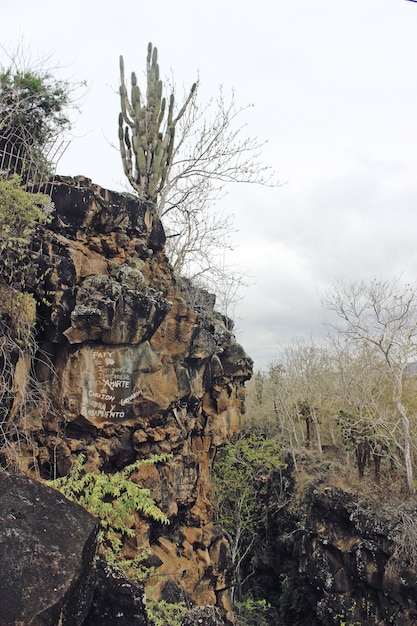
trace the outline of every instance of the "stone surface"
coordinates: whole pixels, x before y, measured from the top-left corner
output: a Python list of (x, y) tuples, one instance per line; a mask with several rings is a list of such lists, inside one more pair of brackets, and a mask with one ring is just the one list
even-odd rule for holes
[(104, 561), (100, 559), (96, 566), (96, 584), (91, 606), (87, 616), (82, 626), (148, 626), (149, 622), (146, 611), (143, 588), (134, 585), (122, 575), (120, 571), (110, 566)]
[[(417, 515), (416, 501), (392, 497), (373, 498), (330, 486), (325, 473), (335, 476), (335, 468), (331, 463), (315, 459), (315, 467), (309, 476), (309, 486), (295, 489), (290, 458), (289, 465), (283, 476), (275, 476), (266, 484), (267, 496), (275, 500), (279, 492), (286, 504), (268, 520), (264, 545), (255, 556), (255, 570), (253, 578), (261, 596), (266, 598), (277, 612), (276, 623), (280, 625), (291, 623), (307, 623), (312, 626), (333, 626), (337, 615), (340, 622), (365, 626), (415, 626), (417, 622), (417, 562), (413, 563), (403, 555), (416, 553), (413, 547)], [(287, 494), (282, 494), (282, 485), (287, 485)]]
[(94, 574), (93, 565), (95, 556), (97, 533), (97, 522), (82, 508), (66, 499), (59, 493), (32, 479), (0, 473), (0, 587), (1, 591), (0, 614), (0, 623), (9, 626), (81, 626), (90, 606), (94, 584)]
[(33, 415), (32, 445), (21, 465), (29, 474), (33, 467), (44, 477), (66, 475), (79, 454), (86, 455), (86, 471), (115, 471), (138, 459), (164, 453), (173, 454), (170, 462), (136, 472), (132, 479), (151, 490), (151, 494), (171, 520), (166, 529), (148, 519), (138, 519), (135, 541), (129, 552), (150, 549), (152, 563), (157, 565), (157, 576), (150, 582), (163, 598), (162, 580), (197, 604), (218, 604), (225, 614), (231, 610), (227, 595), (230, 561), (226, 540), (220, 550), (218, 534), (212, 523), (213, 500), (210, 471), (217, 447), (226, 443), (243, 425), (245, 382), (252, 374), (252, 361), (233, 337), (231, 320), (214, 311), (215, 297), (174, 276), (164, 252), (165, 235), (160, 222), (147, 205), (141, 204), (131, 196), (104, 190), (84, 178), (59, 178), (52, 193), (55, 206), (51, 224), (43, 230), (38, 246), (49, 304), (39, 308), (39, 334), (43, 356), (38, 362), (38, 376), (52, 405), (46, 414)]
[(182, 620), (181, 626), (224, 626), (225, 623), (221, 617), (220, 612), (217, 607), (211, 606), (205, 606), (203, 607), (196, 607), (188, 611)]

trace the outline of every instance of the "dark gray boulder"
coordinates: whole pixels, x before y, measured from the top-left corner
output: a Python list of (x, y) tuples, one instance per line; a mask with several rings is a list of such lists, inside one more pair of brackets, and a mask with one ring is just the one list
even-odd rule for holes
[(0, 587), (1, 591), (0, 614), (0, 624), (11, 626), (81, 626), (91, 605), (95, 582), (94, 562), (97, 542), (97, 520), (79, 506), (69, 501), (58, 492), (35, 480), (2, 472), (0, 478)]
[(124, 577), (118, 569), (111, 566), (101, 559), (96, 563), (96, 586), (90, 610), (82, 626), (149, 626), (145, 605), (143, 588), (136, 585)]

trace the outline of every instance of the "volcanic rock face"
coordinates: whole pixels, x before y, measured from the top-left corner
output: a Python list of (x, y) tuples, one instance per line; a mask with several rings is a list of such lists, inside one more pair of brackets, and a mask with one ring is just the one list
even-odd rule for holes
[(371, 626), (375, 624), (413, 625), (417, 624), (417, 589), (414, 550), (415, 517), (416, 511), (415, 503), (405, 501), (396, 503), (382, 502), (361, 502), (355, 495), (330, 487), (323, 489), (313, 489), (306, 494), (305, 503), (308, 516), (305, 527), (307, 532), (302, 543), (298, 545), (299, 569), (316, 591), (316, 612), (321, 624), (327, 625), (334, 624), (334, 614), (343, 615), (364, 626)]
[(233, 338), (230, 320), (214, 312), (212, 296), (174, 277), (163, 251), (165, 236), (160, 223), (148, 207), (129, 196), (103, 190), (84, 178), (60, 180), (55, 186), (53, 197), (55, 208), (53, 221), (39, 242), (51, 304), (42, 311), (44, 319), (41, 334), (43, 356), (38, 368), (38, 376), (48, 388), (53, 408), (43, 419), (42, 428), (34, 433), (36, 460), (42, 476), (66, 475), (77, 455), (83, 453), (87, 456), (86, 470), (116, 471), (138, 458), (146, 458), (153, 454), (172, 453), (172, 461), (158, 466), (145, 466), (133, 478), (148, 489), (170, 519), (172, 524), (166, 529), (138, 518), (135, 543), (126, 548), (126, 554), (131, 556), (139, 549), (150, 548), (162, 596), (172, 600), (188, 598), (200, 605), (217, 604), (228, 612), (227, 587), (230, 583), (227, 543), (216, 533), (211, 521), (213, 502), (210, 473), (215, 450), (241, 429), (244, 409), (244, 383), (251, 375), (252, 362)]
[[(332, 626), (336, 624), (355, 624), (363, 626), (415, 626), (417, 622), (417, 566), (415, 539), (417, 527), (415, 501), (392, 494), (391, 498), (379, 490), (379, 497), (362, 497), (357, 493), (330, 486), (325, 473), (334, 474), (335, 467), (341, 470), (341, 465), (318, 460), (305, 466), (310, 470), (308, 487), (299, 486), (294, 479), (291, 457), (288, 455), (288, 466), (282, 477), (272, 475), (265, 487), (271, 513), (264, 542), (256, 557), (254, 579), (260, 593), (275, 607), (277, 624), (308, 624), (312, 626)], [(274, 512), (273, 504), (279, 489), (285, 485), (287, 490), (282, 499), (287, 501), (278, 513)]]
[(95, 571), (95, 587), (89, 612), (81, 626), (124, 626), (149, 626), (149, 621), (147, 615), (142, 586), (138, 587), (125, 578), (118, 569), (110, 566), (101, 558), (96, 562)]

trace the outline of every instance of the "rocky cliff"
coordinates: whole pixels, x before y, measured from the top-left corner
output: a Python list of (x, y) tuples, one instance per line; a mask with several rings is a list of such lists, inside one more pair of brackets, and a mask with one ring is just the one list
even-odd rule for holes
[(216, 604), (231, 618), (227, 589), (231, 581), (228, 544), (212, 523), (213, 498), (210, 473), (215, 450), (241, 428), (244, 410), (244, 382), (251, 376), (252, 362), (233, 336), (231, 321), (214, 311), (214, 297), (175, 277), (164, 253), (165, 235), (161, 224), (146, 204), (140, 204), (133, 196), (107, 191), (80, 177), (59, 179), (54, 186), (52, 199), (55, 206), (52, 220), (37, 242), (45, 304), (40, 308), (39, 347), (37, 375), (47, 393), (49, 408), (31, 416), (30, 439), (22, 469), (48, 478), (67, 474), (79, 453), (87, 456), (86, 470), (116, 471), (137, 459), (172, 452), (172, 460), (165, 464), (144, 466), (133, 478), (153, 495), (172, 523), (166, 528), (138, 517), (135, 541), (124, 548), (127, 556), (149, 547), (149, 561), (156, 569), (155, 583), (162, 597), (173, 602), (185, 598), (199, 605)]
[[(260, 597), (267, 598), (271, 605), (272, 620), (267, 623), (296, 626), (415, 626), (417, 622), (417, 504), (415, 499), (400, 493), (399, 484), (379, 486), (373, 482), (357, 482), (351, 485), (346, 478), (346, 468), (338, 461), (330, 461), (306, 452), (303, 458), (297, 458), (298, 470), (294, 470), (291, 455), (287, 458), (288, 466), (282, 475), (271, 474), (263, 489), (263, 496), (269, 512), (263, 544), (258, 550), (252, 561), (255, 585)], [(277, 493), (280, 493), (281, 505), (277, 511)]]

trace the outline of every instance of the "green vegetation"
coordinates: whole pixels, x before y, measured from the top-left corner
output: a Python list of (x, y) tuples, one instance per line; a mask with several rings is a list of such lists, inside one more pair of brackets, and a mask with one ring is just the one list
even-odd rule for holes
[[(229, 539), (236, 578), (236, 585), (233, 596), (239, 602), (245, 595), (243, 584), (244, 575), (251, 569), (250, 561), (257, 547), (262, 543), (267, 515), (271, 513), (271, 502), (262, 499), (262, 493), (271, 473), (280, 472), (285, 466), (282, 460), (282, 449), (280, 444), (276, 441), (254, 433), (246, 432), (219, 451), (214, 463), (213, 480), (216, 507), (215, 512), (216, 521)], [(272, 507), (280, 507), (279, 495)]]
[(23, 144), (33, 142), (40, 146), (44, 145), (51, 135), (69, 128), (70, 121), (64, 110), (70, 104), (69, 86), (67, 82), (57, 80), (48, 72), (44, 71), (18, 70), (14, 71), (9, 68), (0, 72), (0, 94), (1, 130), (2, 134), (12, 135), (21, 140)]
[(72, 105), (72, 94), (74, 87), (65, 81), (55, 79), (51, 73), (44, 69), (19, 68), (15, 58), (9, 68), (0, 68), (0, 168), (19, 174), (24, 182), (32, 185), (43, 182), (50, 173), (52, 166), (49, 154), (51, 145), (71, 126), (67, 111)]
[(304, 599), (302, 594), (297, 587), (293, 579), (286, 575), (284, 575), (281, 580), (281, 590), (279, 598), (279, 605), (281, 613), (285, 615), (287, 619), (290, 618), (293, 626), (302, 626), (306, 608)]
[[(169, 519), (157, 505), (150, 495), (150, 490), (141, 487), (134, 482), (134, 472), (144, 465), (162, 463), (171, 459), (173, 455), (167, 454), (139, 460), (112, 474), (84, 472), (85, 457), (80, 455), (68, 475), (48, 482), (50, 486), (58, 490), (69, 499), (79, 504), (100, 520), (99, 551), (111, 565), (118, 567), (124, 575), (135, 583), (145, 583), (154, 573), (154, 568), (145, 565), (149, 553), (145, 550), (132, 559), (123, 557), (122, 550), (125, 539), (135, 536), (136, 515), (140, 514), (162, 524), (169, 524)], [(152, 599), (152, 587), (149, 591), (150, 597), (147, 601), (147, 611), (153, 626), (180, 626), (182, 616), (186, 613), (187, 609), (184, 603), (169, 603), (163, 600)]]
[[(36, 275), (34, 275), (34, 256), (31, 250), (32, 239), (38, 227), (47, 221), (47, 210), (50, 204), (49, 198), (45, 195), (28, 193), (21, 186), (19, 176), (15, 175), (8, 179), (0, 176), (0, 284), (4, 290), (10, 290), (10, 298), (7, 303), (10, 320), (19, 315), (19, 304), (22, 298), (17, 294), (24, 294), (30, 286), (33, 290), (36, 280)], [(3, 298), (2, 303), (3, 312), (6, 303)], [(18, 309), (13, 311), (14, 306)]]
[[(130, 479), (133, 473), (143, 465), (165, 462), (170, 459), (171, 455), (152, 456), (148, 459), (139, 460), (127, 466), (122, 470), (113, 474), (85, 472), (83, 468), (86, 458), (81, 454), (74, 464), (69, 475), (50, 481), (49, 485), (57, 489), (69, 499), (81, 505), (100, 521), (100, 537), (102, 550), (107, 560), (112, 563), (121, 562), (120, 552), (125, 538), (134, 536), (134, 529), (136, 521), (136, 513), (140, 512), (158, 522), (168, 524), (169, 520), (150, 496), (150, 491), (140, 487)], [(136, 564), (129, 563), (130, 568)]]
[(237, 622), (238, 626), (269, 626), (271, 622), (269, 614), (271, 609), (270, 604), (265, 599), (259, 600), (254, 600), (249, 594), (242, 602), (236, 602), (235, 608), (237, 615)]
[[(48, 220), (47, 211), (49, 204), (49, 198), (40, 194), (30, 194), (21, 187), (18, 175), (7, 178), (0, 173), (0, 465), (22, 471), (35, 468), (25, 466), (25, 456), (23, 452), (33, 447), (32, 436), (35, 420), (33, 415), (45, 412), (50, 403), (43, 387), (36, 378), (32, 369), (32, 364), (38, 349), (35, 336), (37, 297), (33, 294), (39, 285), (36, 257), (32, 250), (32, 242), (38, 228)], [(16, 374), (20, 383), (15, 384)]]
[(181, 626), (181, 620), (188, 610), (184, 602), (174, 603), (169, 603), (163, 600), (155, 601), (157, 600), (147, 600), (146, 606), (148, 615), (153, 625), (154, 626)]

